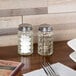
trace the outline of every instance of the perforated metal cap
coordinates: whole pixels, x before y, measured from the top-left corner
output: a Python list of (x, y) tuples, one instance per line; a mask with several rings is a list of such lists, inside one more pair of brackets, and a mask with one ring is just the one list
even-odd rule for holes
[(46, 32), (51, 32), (53, 29), (51, 25), (49, 24), (41, 24), (39, 27), (39, 31)]
[(22, 23), (24, 24), (20, 24), (18, 30), (20, 31), (24, 31), (22, 30), (28, 31), (32, 30), (32, 25), (27, 23)]

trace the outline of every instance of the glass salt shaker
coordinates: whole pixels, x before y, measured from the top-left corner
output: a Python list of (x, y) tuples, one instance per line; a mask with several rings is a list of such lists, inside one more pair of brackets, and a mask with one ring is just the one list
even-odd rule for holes
[(52, 55), (53, 53), (53, 30), (51, 25), (47, 24), (41, 24), (39, 28), (38, 35), (38, 54), (45, 56)]
[(18, 53), (21, 55), (31, 55), (33, 52), (33, 38), (32, 25), (27, 23), (22, 23), (24, 24), (20, 24), (18, 30)]

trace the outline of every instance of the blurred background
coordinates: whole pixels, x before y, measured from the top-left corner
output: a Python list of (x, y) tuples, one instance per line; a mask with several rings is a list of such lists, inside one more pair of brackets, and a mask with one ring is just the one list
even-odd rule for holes
[(17, 34), (18, 30), (18, 25), (22, 23), (22, 15), (23, 17), (23, 23), (27, 23), (32, 24), (34, 32), (34, 43), (37, 43), (37, 31), (40, 24), (45, 23), (52, 25), (54, 32), (54, 41), (70, 40), (71, 39), (76, 38), (76, 0), (0, 0), (0, 46), (8, 46), (15, 45), (19, 44), (17, 42), (18, 38)]

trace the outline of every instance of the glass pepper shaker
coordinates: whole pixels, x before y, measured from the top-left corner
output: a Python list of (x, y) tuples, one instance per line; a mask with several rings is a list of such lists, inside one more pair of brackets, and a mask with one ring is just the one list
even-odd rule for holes
[(39, 26), (38, 37), (38, 54), (45, 56), (51, 55), (53, 52), (53, 29), (51, 25), (47, 24), (42, 24)]
[(22, 23), (24, 24), (20, 24), (18, 30), (18, 53), (21, 55), (31, 55), (33, 52), (33, 38), (32, 25), (27, 23)]

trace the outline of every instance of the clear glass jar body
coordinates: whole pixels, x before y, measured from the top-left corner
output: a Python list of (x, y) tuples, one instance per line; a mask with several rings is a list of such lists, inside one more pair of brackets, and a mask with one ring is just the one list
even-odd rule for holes
[(33, 52), (33, 34), (32, 30), (26, 31), (20, 31), (19, 29), (18, 34), (18, 54), (23, 55), (31, 55)]
[(38, 54), (45, 56), (52, 55), (53, 53), (53, 31), (49, 32), (45, 32), (39, 31), (38, 34)]

